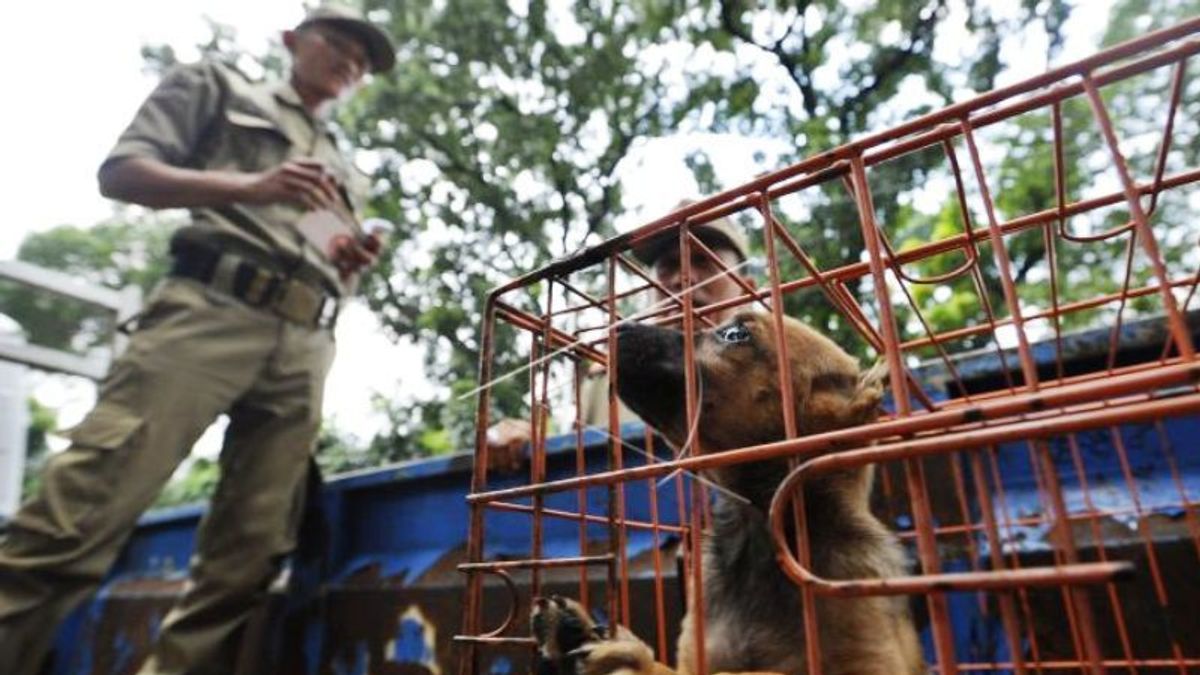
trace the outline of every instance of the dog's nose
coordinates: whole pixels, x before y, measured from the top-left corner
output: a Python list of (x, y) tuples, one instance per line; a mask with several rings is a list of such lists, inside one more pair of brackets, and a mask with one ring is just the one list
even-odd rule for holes
[(544, 597), (539, 596), (534, 599), (536, 606), (540, 609), (546, 609), (549, 603), (549, 601)]

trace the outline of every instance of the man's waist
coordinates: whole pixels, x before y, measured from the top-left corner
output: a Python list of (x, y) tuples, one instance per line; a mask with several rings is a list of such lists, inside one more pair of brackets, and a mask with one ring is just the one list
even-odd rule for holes
[(278, 262), (250, 251), (239, 250), (235, 252), (220, 249), (211, 244), (176, 237), (171, 244), (173, 259), (170, 275), (199, 281), (219, 292), (235, 298), (250, 306), (275, 314), (294, 323), (310, 326), (333, 327), (339, 308), (339, 298), (320, 283), (307, 278), (298, 270), (288, 271)]
[(194, 209), (192, 223), (179, 229), (171, 241), (182, 240), (207, 245), (248, 258), (274, 271), (288, 275), (325, 288), (325, 292), (344, 297), (348, 291), (335, 267), (314, 250), (307, 248), (293, 226), (262, 217), (254, 208), (243, 205), (231, 205), (217, 209)]

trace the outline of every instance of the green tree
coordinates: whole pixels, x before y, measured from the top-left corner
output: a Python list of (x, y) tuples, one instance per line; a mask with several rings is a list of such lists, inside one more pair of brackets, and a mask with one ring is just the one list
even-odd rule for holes
[[(1121, 291), (1130, 262), (1134, 287), (1151, 283), (1150, 267), (1141, 260), (1137, 243), (1128, 232), (1097, 241), (1100, 233), (1113, 232), (1131, 222), (1128, 207), (1121, 205), (1051, 225), (1050, 240), (1039, 229), (1009, 238), (1006, 243), (1022, 303), (1045, 309), (1062, 305)], [(991, 178), (998, 215), (1004, 221), (1054, 207), (1057, 203), (1053, 149), (1054, 135), (1050, 110), (1039, 109), (997, 126), (990, 140), (1005, 151)], [(1100, 91), (1134, 178), (1151, 183), (1167, 117), (1172, 69), (1162, 68), (1105, 86)], [(1119, 184), (1087, 98), (1079, 95), (1061, 104), (1064, 186), (1068, 202), (1097, 194), (1097, 185), (1107, 184), (1106, 193)], [(981, 296), (967, 276), (942, 287), (915, 286), (916, 302), (935, 327), (962, 326), (981, 316), (983, 303), (988, 301), (1001, 317), (1007, 314), (989, 246), (980, 262), (987, 291)], [(1114, 5), (1100, 46), (1106, 47), (1195, 15), (1200, 9), (1196, 0), (1125, 0)], [(1160, 247), (1170, 268), (1189, 263), (1199, 231), (1193, 226), (1185, 190), (1175, 190), (1155, 198), (1150, 213)], [(1186, 90), (1175, 119), (1166, 174), (1197, 164), (1200, 104), (1194, 85)], [(1109, 304), (1071, 313), (1055, 323), (1060, 330), (1106, 325), (1135, 316), (1162, 312), (1161, 301), (1157, 294), (1134, 298), (1123, 304)], [(961, 232), (962, 214), (956, 202), (947, 203), (936, 222), (918, 215), (903, 218), (911, 245)], [(961, 262), (961, 258), (944, 257), (925, 261), (915, 267), (924, 275), (942, 274)], [(964, 341), (966, 348), (983, 346), (989, 336), (978, 336)], [(1051, 326), (1040, 326), (1046, 335)], [(1053, 238), (1053, 250), (1046, 245)]]
[[(400, 37), (399, 67), (386, 78), (377, 78), (341, 119), (353, 143), (368, 150), (378, 191), (374, 211), (401, 224), (388, 256), (363, 290), (393, 337), (424, 342), (430, 378), (448, 384), (448, 392), (426, 401), (396, 400), (397, 417), (449, 429), (458, 445), (467, 441), (473, 403), (455, 397), (475, 385), (482, 300), (489, 288), (612, 233), (612, 220), (624, 208), (616, 170), (636, 141), (683, 131), (721, 131), (786, 140), (797, 148), (784, 162), (828, 149), (866, 130), (894, 122), (946, 102), (961, 89), (987, 90), (1001, 67), (999, 52), (1002, 35), (1037, 23), (1056, 46), (1067, 11), (1064, 2), (1023, 2), (1016, 18), (998, 19), (981, 3), (967, 3), (967, 27), (977, 48), (963, 59), (944, 64), (933, 56), (949, 14), (945, 0), (876, 3), (853, 10), (834, 0), (764, 5), (739, 2), (579, 2), (560, 12), (546, 2), (508, 3), (467, 0), (429, 5), (373, 0), (366, 5)], [(846, 198), (830, 194), (810, 210), (809, 233), (823, 265), (857, 258), (861, 247), (856, 218)], [(883, 221), (897, 217), (897, 196), (919, 184), (927, 160), (915, 157), (891, 164), (875, 185)], [(833, 313), (797, 297), (788, 306), (795, 314), (844, 334)], [(508, 381), (492, 389), (496, 406), (503, 414), (520, 414), (522, 382)], [(495, 372), (506, 372), (525, 360), (508, 333), (496, 339)], [(703, 188), (715, 190), (710, 158), (700, 149), (689, 159)], [(927, 94), (914, 106), (902, 88), (916, 86)]]
[(1122, 0), (1113, 6), (1106, 29), (1101, 41), (1103, 46), (1108, 47), (1175, 24), (1200, 15), (1200, 3), (1195, 0)]
[(47, 436), (55, 430), (57, 422), (56, 411), (40, 403), (31, 397), (28, 401), (29, 409), (29, 425), (27, 430), (26, 447), (26, 469), (22, 487), (22, 499), (28, 498), (40, 487), (40, 469), (44, 463), (49, 450)]
[[(691, 41), (733, 54), (754, 53), (733, 74), (698, 77), (693, 89), (715, 102), (715, 126), (792, 141), (793, 152), (782, 155), (781, 164), (816, 155), (869, 133), (882, 130), (971, 95), (991, 90), (1004, 66), (1001, 51), (1004, 36), (1027, 31), (1043, 33), (1050, 58), (1062, 44), (1062, 29), (1071, 8), (1063, 1), (1004, 3), (967, 2), (958, 14), (943, 0), (881, 2), (855, 5), (828, 0), (793, 3), (751, 3), (738, 0), (714, 0), (700, 4), (704, 11), (690, 13), (680, 24)], [(939, 152), (915, 152), (872, 168), (868, 174), (877, 221), (896, 249), (962, 230), (957, 204), (949, 203), (939, 212), (924, 214), (913, 207), (913, 196), (933, 182), (947, 180), (946, 160)], [(864, 246), (855, 202), (842, 182), (832, 181), (777, 201), (775, 214), (820, 268), (828, 269), (860, 261)], [(789, 313), (825, 330), (853, 351), (866, 354), (866, 345), (817, 289), (791, 295), (784, 305)], [(949, 303), (931, 303), (943, 322), (977, 312), (966, 296)], [(808, 276), (803, 267), (781, 248), (784, 279)], [(848, 289), (871, 313), (874, 291), (869, 282)], [(700, 156), (691, 161), (703, 185), (707, 159)], [(901, 313), (902, 326), (916, 319)]]
[[(482, 300), (491, 288), (564, 254), (613, 234), (612, 220), (623, 208), (617, 168), (635, 140), (671, 133), (695, 102), (672, 99), (660, 67), (648, 67), (639, 54), (659, 41), (676, 16), (653, 3), (577, 3), (558, 14), (544, 2), (516, 3), (463, 0), (441, 4), (368, 3), (401, 40), (397, 70), (375, 81), (341, 118), (348, 136), (375, 161), (375, 213), (399, 223), (387, 257), (363, 287), (367, 301), (396, 339), (414, 339), (426, 345), (428, 377), (448, 387), (430, 400), (395, 400), (389, 407), (400, 428), (450, 429), (454, 446), (467, 443), (474, 402), (457, 397), (476, 384)], [(499, 412), (517, 415), (523, 405), (521, 384), (509, 381), (492, 389)], [(524, 362), (510, 332), (497, 335), (497, 373)]]
[(220, 476), (220, 467), (218, 462), (204, 457), (198, 457), (189, 463), (187, 471), (183, 476), (169, 482), (155, 503), (156, 507), (174, 506), (206, 500), (213, 494)]

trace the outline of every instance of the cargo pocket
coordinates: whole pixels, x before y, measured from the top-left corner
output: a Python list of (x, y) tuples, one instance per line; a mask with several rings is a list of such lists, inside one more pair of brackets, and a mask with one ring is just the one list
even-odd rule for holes
[(73, 442), (70, 448), (49, 458), (44, 469), (40, 493), (18, 513), (12, 522), (18, 527), (57, 539), (86, 539), (92, 524), (113, 517), (126, 511), (120, 503), (121, 495), (137, 491), (117, 491), (122, 480), (127, 448), (145, 423), (141, 417), (120, 406), (101, 403), (78, 425), (61, 433)]

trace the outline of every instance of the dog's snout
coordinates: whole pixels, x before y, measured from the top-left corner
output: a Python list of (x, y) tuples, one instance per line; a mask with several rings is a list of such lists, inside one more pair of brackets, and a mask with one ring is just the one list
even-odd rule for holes
[(616, 331), (618, 338), (637, 338), (646, 336), (655, 333), (667, 330), (659, 327), (637, 322), (622, 323), (618, 325)]
[(675, 330), (639, 323), (625, 323), (617, 327), (618, 347), (624, 351), (631, 349), (642, 353), (648, 349), (659, 350), (668, 349), (681, 340), (681, 334)]
[(665, 421), (674, 417), (680, 396), (675, 395), (682, 390), (683, 337), (678, 330), (637, 323), (629, 323), (619, 326), (616, 355), (618, 369), (617, 392), (622, 401), (646, 421), (661, 428)]

